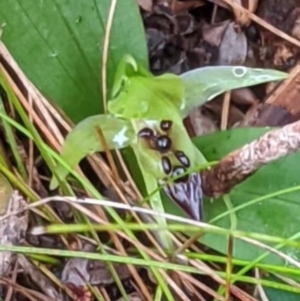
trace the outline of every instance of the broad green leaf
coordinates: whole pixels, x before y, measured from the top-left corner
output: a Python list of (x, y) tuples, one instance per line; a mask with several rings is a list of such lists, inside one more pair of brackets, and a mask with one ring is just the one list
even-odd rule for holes
[[(300, 297), (300, 295), (299, 293), (289, 292), (274, 288), (267, 287), (263, 287), (268, 300), (273, 301), (298, 301)], [(273, 276), (263, 275), (263, 279), (265, 280), (274, 281), (278, 281), (280, 285), (282, 282), (278, 279)], [(287, 284), (288, 283), (283, 283), (285, 284)]]
[(289, 75), (280, 71), (265, 69), (259, 69), (249, 68), (242, 66), (215, 66), (213, 67), (207, 67), (195, 69), (187, 72), (180, 76), (184, 89), (183, 103), (181, 105), (180, 109), (183, 118), (187, 116), (194, 108), (202, 105), (206, 102), (223, 93), (230, 90), (259, 84), (272, 81), (284, 80)]
[[(73, 169), (86, 155), (101, 151), (103, 151), (103, 144), (102, 146), (97, 130), (97, 126), (101, 129), (109, 149), (118, 149), (123, 148), (134, 142), (135, 136), (131, 123), (127, 120), (117, 119), (110, 115), (96, 115), (87, 118), (79, 123), (67, 136), (61, 152), (61, 158)], [(68, 172), (62, 165), (57, 168), (57, 175), (62, 179), (67, 176)], [(58, 184), (57, 180), (53, 178), (50, 185), (50, 189), (54, 189)]]
[(300, 294), (284, 291), (279, 289), (269, 288), (264, 288), (268, 300), (273, 301), (298, 301), (300, 297)]
[[(17, 1), (13, 0), (0, 1), (0, 25), (4, 24), (2, 39), (22, 69), (29, 78), (42, 92), (48, 98), (55, 101), (68, 115), (73, 121), (78, 122), (86, 117), (102, 111), (102, 98), (100, 90), (100, 69), (104, 32), (110, 7), (112, 0), (89, 1), (85, 0), (63, 0), (59, 1), (53, 0), (42, 1), (28, 0)], [(108, 93), (110, 94), (114, 77), (118, 63), (126, 54), (131, 54), (142, 66), (147, 67), (148, 56), (146, 42), (141, 18), (136, 0), (124, 0), (118, 1), (115, 9), (109, 43), (109, 52), (107, 66), (107, 75)]]
[[(233, 207), (237, 207), (257, 198), (265, 196), (270, 193), (274, 193), (292, 187), (297, 188), (299, 185), (299, 190), (271, 197), (267, 199), (263, 200), (236, 212), (237, 222), (237, 230), (267, 234), (287, 238), (299, 232), (300, 214), (299, 216), (300, 206), (299, 197), (300, 183), (299, 170), (300, 152), (298, 152), (261, 168), (261, 169), (241, 184), (236, 186), (230, 193), (230, 197)], [(229, 152), (248, 143), (259, 136), (271, 129), (261, 129), (243, 128), (213, 134), (206, 136), (195, 138), (194, 142), (208, 160), (216, 160), (220, 159)], [(263, 253), (264, 250), (236, 239), (234, 243), (233, 257), (248, 260), (253, 260)], [(211, 202), (207, 200), (204, 205), (204, 220), (208, 222), (213, 220), (220, 214), (224, 213), (227, 209), (222, 199), (218, 199)], [(227, 238), (222, 236), (212, 235), (205, 235), (200, 241), (221, 252), (226, 253), (227, 247)], [(230, 228), (229, 214), (212, 223), (225, 228)], [(282, 249), (295, 259), (300, 259), (300, 250), (288, 247)], [(274, 255), (270, 255), (263, 261), (275, 264), (286, 264), (283, 260)]]

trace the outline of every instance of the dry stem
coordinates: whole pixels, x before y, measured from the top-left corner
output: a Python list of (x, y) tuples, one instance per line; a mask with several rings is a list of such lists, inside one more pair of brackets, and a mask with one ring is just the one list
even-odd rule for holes
[(260, 167), (287, 155), (291, 154), (298, 150), (300, 146), (300, 121), (296, 122), (285, 126), (279, 129), (273, 130), (267, 133), (250, 143), (245, 145), (241, 148), (230, 153), (221, 160), (220, 163), (208, 170), (201, 172), (203, 184), (202, 188), (205, 195), (211, 197), (216, 197), (228, 192), (236, 185), (240, 183), (260, 168)]

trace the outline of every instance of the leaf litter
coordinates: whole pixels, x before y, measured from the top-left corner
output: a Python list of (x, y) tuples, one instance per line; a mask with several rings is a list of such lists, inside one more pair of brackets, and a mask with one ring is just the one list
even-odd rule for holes
[[(300, 46), (285, 39), (286, 34), (295, 39), (299, 38), (298, 21), (299, 4), (292, 0), (283, 5), (283, 1), (260, 0), (250, 7), (239, 9), (240, 1), (235, 1), (234, 5), (229, 1), (171, 1), (140, 1), (141, 8), (148, 42), (150, 67), (154, 74), (169, 72), (180, 74), (188, 70), (204, 66), (224, 64), (240, 64), (245, 66), (271, 68), (290, 71), (290, 78), (278, 86), (265, 86), (239, 89), (230, 93), (229, 109), (226, 117), (230, 126), (266, 125), (271, 126), (282, 126), (298, 120), (298, 85), (299, 69), (297, 65)], [(17, 79), (21, 81), (30, 96), (13, 84), (16, 79), (14, 74), (10, 83), (22, 104), (37, 126), (39, 133), (46, 137), (45, 141), (55, 149), (59, 150), (63, 137), (70, 129), (70, 124), (59, 116), (56, 111), (39, 93), (9, 58), (2, 45), (1, 53), (2, 71), (7, 72), (7, 63), (17, 74)], [(186, 121), (191, 136), (218, 130), (221, 126), (222, 113), (225, 109), (223, 96), (219, 96), (193, 113)], [(120, 200), (130, 196), (136, 199), (138, 191), (119, 179), (117, 185), (107, 161), (96, 155), (90, 157), (83, 167), (93, 177), (99, 177), (101, 184), (99, 188), (101, 192), (105, 189), (116, 191)], [(220, 279), (211, 275), (212, 280), (202, 279), (198, 284), (194, 278), (186, 278), (185, 285), (174, 276), (175, 286), (171, 278), (166, 278), (169, 284), (183, 300), (212, 300), (210, 287), (221, 284)], [(33, 155), (28, 141), (22, 137), (23, 147), (27, 153), (28, 171), (35, 180), (30, 187), (32, 200), (39, 199), (43, 190), (43, 198), (50, 194), (46, 186), (49, 172), (38, 157)], [(76, 258), (73, 262), (76, 270), (84, 273), (74, 285), (79, 287), (89, 285), (113, 283), (114, 279), (106, 266), (101, 264), (90, 274), (86, 265), (94, 266), (91, 260)], [(29, 290), (38, 285), (40, 291), (52, 298), (60, 298), (51, 290), (59, 283), (51, 282), (42, 282), (43, 277), (32, 277), (35, 284), (28, 283), (23, 292), (18, 290), (12, 300), (25, 300), (28, 295), (36, 300), (41, 299)], [(22, 244), (21, 233), (25, 232), (28, 225), (27, 217), (14, 216), (9, 222), (9, 232), (7, 228), (7, 221), (1, 224), (0, 231), (8, 232), (9, 237), (6, 242), (12, 244)], [(129, 300), (152, 300), (154, 285), (146, 286), (139, 270), (134, 276), (134, 294), (129, 296)], [(109, 245), (112, 241), (122, 256), (128, 256), (126, 249), (130, 249), (129, 236), (124, 240), (107, 230), (106, 241)], [(83, 241), (91, 238), (72, 234), (70, 238), (58, 237), (51, 243), (53, 248), (60, 244), (71, 250), (74, 240), (81, 250)], [(241, 289), (233, 283), (231, 292), (233, 300), (258, 300), (251, 296), (253, 288), (249, 285)], [(60, 211), (60, 207), (44, 207), (53, 218), (58, 221), (74, 220), (74, 214), (71, 210), (68, 219)], [(15, 263), (12, 254), (1, 252), (7, 259), (2, 259), (1, 276), (6, 275), (11, 265)], [(24, 201), (15, 191), (9, 199), (15, 209), (24, 208)], [(70, 269), (72, 258), (63, 267), (61, 279), (65, 283), (67, 278), (72, 276)], [(37, 218), (31, 218), (30, 223), (36, 224), (40, 217), (47, 220), (44, 210), (33, 211)], [(94, 206), (95, 213), (107, 223), (108, 219), (106, 213), (99, 206)], [(152, 243), (151, 233), (146, 233), (140, 240), (147, 245)], [(127, 268), (125, 278), (117, 265), (113, 265), (120, 279), (129, 278)], [(73, 300), (92, 300), (92, 294), (86, 293)], [(158, 247), (155, 258), (163, 262), (164, 254)], [(50, 279), (55, 279), (55, 268), (48, 264)], [(80, 195), (88, 195), (87, 191), (75, 186), (75, 191)], [(38, 175), (32, 175), (33, 160), (37, 168)], [(119, 298), (120, 292), (109, 297), (103, 292), (105, 298)], [(73, 299), (67, 286), (63, 290)], [(205, 129), (197, 129), (197, 124), (203, 124)], [(89, 281), (94, 274), (98, 281)], [(196, 243), (186, 247), (199, 248)], [(71, 292), (83, 293), (72, 287)], [(17, 188), (25, 190), (23, 182)], [(254, 14), (262, 22), (255, 22)], [(49, 127), (42, 127), (46, 119)], [(43, 246), (42, 239), (37, 245)], [(224, 300), (217, 294), (216, 299)], [(219, 264), (219, 271), (224, 268)], [(101, 270), (105, 275), (102, 279)], [(27, 278), (25, 271), (23, 278)], [(14, 204), (17, 199), (20, 203)]]

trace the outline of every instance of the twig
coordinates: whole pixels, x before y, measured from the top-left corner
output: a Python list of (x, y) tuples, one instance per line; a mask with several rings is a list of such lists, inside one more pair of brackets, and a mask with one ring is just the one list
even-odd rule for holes
[(267, 133), (250, 143), (245, 145), (241, 148), (230, 153), (221, 160), (217, 165), (213, 166), (210, 170), (201, 171), (202, 181), (202, 188), (205, 195), (209, 197), (216, 197), (229, 192), (232, 188), (246, 179), (264, 165), (295, 152), (300, 148), (300, 121), (287, 125), (279, 129), (273, 130)]
[(250, 19), (269, 31), (285, 40), (298, 47), (300, 47), (300, 41), (278, 29), (272, 25), (268, 23), (245, 8), (241, 5), (240, 5), (233, 0), (220, 0), (230, 6), (233, 10), (240, 10), (240, 12), (244, 14), (249, 16)]
[(228, 125), (228, 121), (230, 105), (231, 92), (229, 91), (227, 91), (224, 96), (222, 108), (221, 123), (221, 130), (226, 130)]

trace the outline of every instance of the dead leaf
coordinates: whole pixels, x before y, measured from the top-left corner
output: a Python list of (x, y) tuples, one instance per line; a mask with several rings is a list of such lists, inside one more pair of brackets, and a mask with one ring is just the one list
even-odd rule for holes
[[(236, 6), (231, 6), (223, 1), (221, 0), (208, 0), (222, 7), (227, 9), (232, 10), (235, 17), (235, 22), (241, 26), (247, 26), (250, 24), (251, 20), (249, 17), (248, 13), (243, 10), (240, 9)], [(258, 4), (258, 0), (232, 0), (232, 2), (246, 9), (250, 12), (254, 12), (257, 8)]]
[(216, 47), (220, 46), (224, 34), (226, 29), (230, 22), (231, 21), (227, 20), (226, 21), (218, 23), (212, 24), (204, 23), (201, 29), (203, 40), (209, 44)]
[(247, 88), (239, 88), (241, 89), (236, 89), (231, 91), (231, 97), (232, 101), (236, 104), (243, 105), (251, 106), (257, 104), (259, 101), (251, 89)]
[[(230, 7), (232, 8), (235, 18), (236, 22), (241, 26), (247, 26), (250, 24), (251, 20), (248, 13), (243, 10), (242, 10), (235, 6)], [(258, 0), (242, 1), (244, 0), (233, 0), (233, 2), (245, 8), (250, 12), (252, 13), (253, 11), (254, 13), (257, 8), (258, 4)]]
[(199, 7), (204, 5), (206, 3), (202, 0), (191, 0), (182, 2), (177, 0), (170, 0), (172, 1), (171, 6), (171, 10), (175, 13), (176, 13), (189, 10), (195, 8)]
[(226, 28), (219, 50), (218, 65), (241, 65), (245, 62), (247, 54), (247, 40), (245, 35), (243, 31), (232, 21)]
[(153, 4), (153, 0), (137, 0), (139, 6), (143, 9), (148, 12), (152, 11)]
[(300, 8), (300, 2), (297, 0), (288, 0), (284, 1), (278, 0), (264, 0), (260, 2), (257, 12), (257, 15), (265, 21), (271, 25), (272, 25), (280, 30), (284, 31), (286, 33), (290, 33), (292, 27), (294, 23), (292, 16), (295, 9)]
[[(64, 267), (61, 277), (62, 282), (67, 284), (71, 284), (72, 286), (79, 287), (83, 286), (87, 283), (91, 285), (105, 285), (113, 283), (114, 281), (109, 270), (104, 262), (95, 260), (91, 260), (83, 258), (72, 258), (67, 261)], [(113, 264), (114, 267), (120, 279), (125, 279), (130, 277), (130, 272), (126, 265), (118, 264)], [(87, 251), (91, 251), (90, 245), (85, 245), (83, 250)]]
[(296, 14), (295, 19), (293, 23), (293, 26), (291, 30), (291, 35), (295, 38), (299, 40), (300, 40), (300, 9), (298, 8), (294, 10), (294, 12), (295, 16)]
[(270, 94), (262, 105), (256, 106), (247, 112), (243, 125), (268, 126), (281, 126), (300, 120), (300, 101), (299, 97), (300, 89), (300, 65), (298, 65), (292, 69), (288, 78), (275, 88), (275, 90), (272, 90)]
[[(244, 115), (242, 111), (236, 106), (232, 104), (231, 104), (229, 108), (228, 119), (228, 127), (231, 127), (237, 123), (242, 121), (243, 119), (244, 121)], [(220, 119), (220, 117), (222, 113), (222, 109), (223, 99), (219, 97), (212, 101), (209, 102), (203, 106), (211, 111)]]
[(48, 296), (53, 299), (59, 301), (64, 300), (63, 296), (57, 290), (50, 280), (49, 278), (48, 278), (34, 265), (22, 254), (18, 254), (17, 258), (18, 264), (22, 267), (24, 271), (30, 278), (34, 283), (36, 285)]
[(258, 126), (256, 127), (267, 126), (274, 127), (283, 126), (298, 120), (300, 115), (294, 116), (288, 111), (284, 108), (279, 106), (266, 103), (255, 106), (248, 111), (241, 125), (242, 126)]
[(199, 136), (212, 133), (218, 130), (218, 129), (215, 122), (210, 116), (206, 116), (201, 112), (201, 108), (199, 108), (195, 110), (189, 115), (189, 121), (191, 128), (191, 132), (189, 132), (190, 136)]
[[(16, 245), (22, 242), (26, 232), (28, 225), (28, 214), (26, 210), (22, 214), (18, 215), (11, 215), (6, 218), (0, 220), (0, 245)], [(4, 215), (9, 214), (21, 210), (25, 208), (26, 204), (25, 200), (21, 197), (17, 191), (13, 191), (8, 201), (6, 209)], [(5, 275), (8, 271), (11, 265), (15, 259), (15, 254), (8, 251), (0, 252), (0, 277)]]

